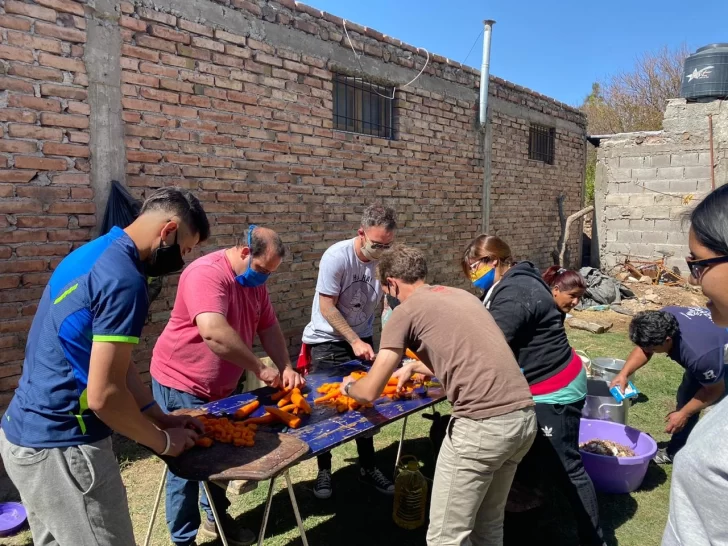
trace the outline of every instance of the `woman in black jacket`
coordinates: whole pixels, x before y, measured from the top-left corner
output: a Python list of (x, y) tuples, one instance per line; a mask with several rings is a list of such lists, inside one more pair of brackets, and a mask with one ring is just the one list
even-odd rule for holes
[[(584, 468), (578, 445), (579, 426), (586, 393), (586, 376), (581, 360), (570, 347), (563, 323), (565, 315), (553, 299), (562, 292), (573, 291), (578, 287), (556, 285), (552, 288), (544, 281), (538, 269), (530, 262), (512, 263), (510, 247), (498, 237), (481, 235), (468, 244), (462, 259), (463, 270), (476, 287), (484, 291), (484, 303), (503, 332), (529, 384), (534, 398), (540, 431), (532, 449), (522, 463), (524, 477), (529, 476), (533, 470), (541, 471), (550, 460), (556, 476), (568, 497), (576, 518), (581, 545), (600, 545), (604, 543), (599, 523), (598, 505), (594, 487)], [(550, 280), (555, 276), (551, 271)]]

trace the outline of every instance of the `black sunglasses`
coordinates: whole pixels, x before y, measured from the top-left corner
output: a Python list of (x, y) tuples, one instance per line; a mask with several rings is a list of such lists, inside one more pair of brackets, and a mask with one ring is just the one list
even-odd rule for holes
[(691, 260), (690, 258), (686, 258), (686, 262), (692, 276), (697, 280), (699, 280), (708, 268), (714, 265), (728, 262), (728, 255), (700, 260)]

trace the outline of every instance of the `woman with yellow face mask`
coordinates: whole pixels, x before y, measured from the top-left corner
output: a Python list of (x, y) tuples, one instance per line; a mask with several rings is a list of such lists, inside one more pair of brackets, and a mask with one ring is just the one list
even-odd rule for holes
[(530, 262), (513, 263), (509, 246), (500, 237), (481, 235), (470, 243), (463, 254), (462, 269), (475, 287), (483, 291), (483, 302), (504, 334), (527, 380), (536, 405), (539, 432), (530, 452), (519, 466), (516, 480), (533, 488), (542, 478), (551, 477), (568, 498), (575, 516), (581, 546), (604, 544), (599, 523), (598, 505), (594, 487), (584, 468), (578, 448), (578, 436), (582, 410), (586, 394), (586, 376), (581, 360), (570, 346), (564, 327), (565, 314), (557, 304), (553, 290), (543, 279), (539, 270)]

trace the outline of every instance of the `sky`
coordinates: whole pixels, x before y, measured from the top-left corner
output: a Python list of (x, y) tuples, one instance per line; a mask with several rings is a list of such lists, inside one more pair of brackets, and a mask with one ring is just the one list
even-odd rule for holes
[[(490, 73), (577, 107), (589, 93), (593, 82), (606, 79), (617, 73), (630, 70), (639, 55), (665, 47), (676, 48), (685, 43), (692, 53), (699, 47), (718, 42), (728, 42), (728, 0), (704, 0), (695, 3), (683, 0), (608, 0), (604, 1), (542, 0), (502, 0), (495, 2), (466, 0), (302, 0), (307, 4), (451, 59), (480, 68), (482, 56), (482, 20), (495, 19), (492, 36)], [(477, 37), (477, 42), (468, 58), (468, 53)]]

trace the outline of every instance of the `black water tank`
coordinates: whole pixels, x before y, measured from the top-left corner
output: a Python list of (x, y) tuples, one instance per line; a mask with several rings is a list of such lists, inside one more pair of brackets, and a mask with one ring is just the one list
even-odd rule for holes
[(715, 98), (728, 98), (728, 43), (720, 43), (706, 46), (699, 49), (687, 58), (684, 65), (681, 96), (688, 99)]

